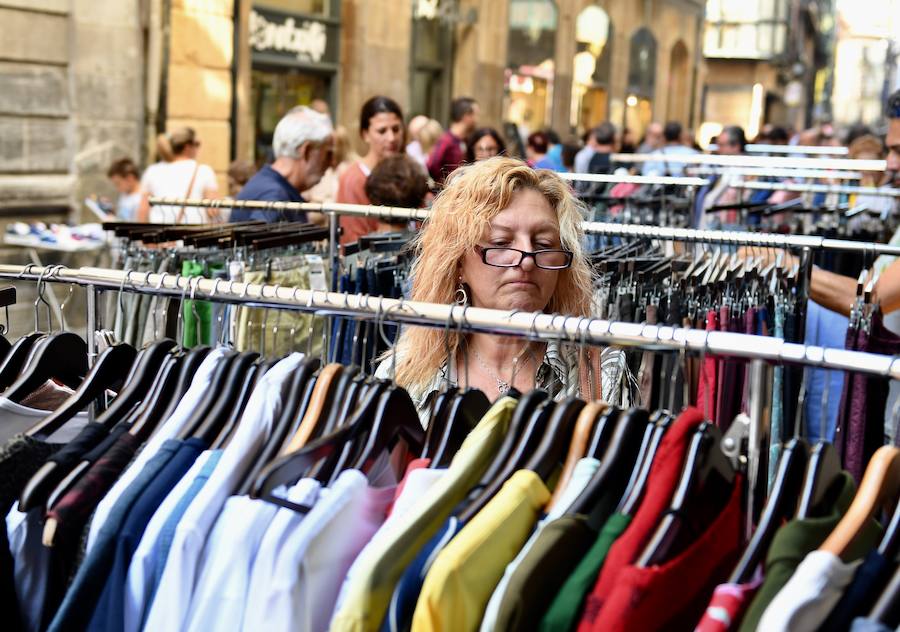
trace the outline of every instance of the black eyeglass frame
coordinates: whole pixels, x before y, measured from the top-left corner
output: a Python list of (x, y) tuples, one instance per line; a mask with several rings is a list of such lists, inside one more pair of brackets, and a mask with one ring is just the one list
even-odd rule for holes
[[(524, 251), (519, 249), (507, 247), (484, 247), (476, 244), (475, 249), (481, 256), (482, 262), (487, 265), (500, 268), (511, 268), (520, 266), (526, 257), (531, 257), (538, 268), (548, 270), (560, 270), (567, 269), (571, 267), (574, 255), (571, 251), (560, 249), (543, 249), (535, 251)], [(515, 264), (502, 265), (488, 262), (487, 258), (489, 251), (512, 251), (521, 254), (518, 260)], [(543, 266), (538, 263), (537, 255), (548, 252), (559, 253), (563, 253), (567, 258), (566, 263), (561, 266)]]

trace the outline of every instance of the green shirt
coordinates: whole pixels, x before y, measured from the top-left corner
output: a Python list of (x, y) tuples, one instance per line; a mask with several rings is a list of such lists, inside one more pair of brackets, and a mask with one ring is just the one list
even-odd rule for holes
[(621, 513), (614, 513), (606, 522), (593, 545), (557, 593), (549, 608), (540, 622), (539, 631), (544, 632), (566, 632), (576, 627), (580, 616), (585, 598), (598, 576), (610, 548), (631, 522), (632, 517)]
[[(788, 581), (800, 563), (808, 553), (819, 548), (838, 524), (853, 500), (856, 490), (855, 482), (849, 473), (843, 472), (843, 486), (830, 512), (822, 517), (792, 520), (783, 525), (775, 534), (766, 556), (763, 583), (750, 605), (741, 623), (740, 632), (755, 632), (763, 613), (775, 596)], [(844, 561), (853, 561), (861, 558), (880, 542), (882, 528), (872, 520), (854, 540)]]

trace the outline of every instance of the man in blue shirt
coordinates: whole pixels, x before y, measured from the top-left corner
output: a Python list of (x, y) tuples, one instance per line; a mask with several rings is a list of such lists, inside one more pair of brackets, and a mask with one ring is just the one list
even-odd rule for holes
[[(277, 124), (273, 137), (273, 152), (276, 160), (270, 165), (266, 165), (249, 180), (237, 196), (237, 200), (254, 200), (296, 202), (305, 202), (300, 194), (316, 185), (332, 162), (333, 150), (333, 130), (331, 122), (327, 115), (321, 114), (305, 106), (299, 106), (288, 112)], [(298, 211), (265, 210), (233, 208), (230, 218), (232, 222), (259, 220), (268, 222), (291, 221), (307, 221), (306, 213)]]

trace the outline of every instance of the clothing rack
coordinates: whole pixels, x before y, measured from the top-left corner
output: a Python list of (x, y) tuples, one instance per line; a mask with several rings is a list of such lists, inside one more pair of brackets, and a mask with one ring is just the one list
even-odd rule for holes
[(708, 180), (697, 177), (653, 176), (607, 174), (587, 174), (563, 172), (558, 174), (561, 179), (572, 181), (581, 181), (616, 184), (623, 183), (659, 185), (694, 186), (703, 186), (709, 184)]
[[(723, 174), (733, 175), (745, 177), (769, 177), (792, 178), (819, 178), (835, 180), (859, 180), (863, 177), (859, 171), (833, 171), (817, 169), (760, 168), (756, 167), (750, 167), (744, 168), (715, 166), (686, 167), (688, 172), (698, 177)], [(773, 181), (771, 184), (776, 185), (781, 184)]]
[(773, 189), (794, 192), (850, 194), (858, 194), (885, 197), (900, 198), (900, 188), (886, 187), (866, 187), (807, 183), (775, 183), (737, 180), (731, 183), (731, 187), (758, 190), (768, 190)]
[[(750, 370), (757, 380), (772, 380), (772, 363), (793, 363), (821, 368), (860, 372), (900, 380), (900, 358), (840, 349), (831, 349), (786, 342), (782, 339), (744, 334), (608, 321), (587, 317), (500, 310), (420, 302), (261, 284), (244, 283), (161, 273), (134, 273), (108, 269), (0, 265), (0, 279), (54, 282), (83, 286), (88, 292), (87, 335), (89, 353), (97, 353), (93, 334), (98, 322), (96, 295), (103, 290), (118, 290), (184, 299), (195, 299), (310, 312), (324, 316), (341, 316), (443, 328), (447, 330), (480, 332), (586, 345), (611, 345), (683, 352), (690, 351), (751, 359)], [(747, 468), (749, 489), (756, 489), (761, 475), (762, 456), (768, 449), (770, 417), (766, 404), (759, 399), (761, 389), (751, 388), (750, 421), (739, 436), (728, 435), (733, 448), (747, 437)]]
[[(762, 144), (753, 143), (745, 145), (745, 150), (749, 153), (799, 154), (814, 155), (839, 156), (845, 156), (849, 154), (849, 148), (842, 146), (801, 146)], [(707, 147), (711, 151), (715, 151), (719, 148), (716, 144), (712, 144)]]
[(662, 154), (656, 153), (640, 154), (616, 153), (611, 155), (611, 162), (628, 163), (657, 162), (662, 159), (671, 163), (770, 168), (826, 169), (860, 171), (872, 171), (883, 172), (886, 168), (886, 160), (868, 160), (848, 159), (777, 157), (745, 155), (672, 154)]
[(598, 222), (584, 222), (583, 227), (586, 234), (622, 237), (632, 237), (682, 242), (802, 250), (820, 250), (863, 253), (873, 256), (900, 256), (900, 246), (885, 244), (836, 239), (807, 235), (787, 235), (772, 233), (759, 233), (747, 231), (734, 231), (680, 228)]

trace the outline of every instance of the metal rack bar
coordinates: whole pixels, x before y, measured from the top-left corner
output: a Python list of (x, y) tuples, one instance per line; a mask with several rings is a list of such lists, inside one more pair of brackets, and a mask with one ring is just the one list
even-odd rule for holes
[(162, 273), (137, 273), (90, 267), (71, 269), (56, 266), (52, 269), (35, 266), (0, 265), (0, 277), (11, 280), (48, 281), (80, 285), (181, 298), (189, 290), (194, 298), (224, 302), (294, 310), (443, 328), (452, 327), (464, 330), (551, 340), (563, 340), (576, 344), (613, 345), (675, 351), (690, 351), (857, 372), (900, 380), (900, 358), (868, 353), (788, 343), (781, 339), (743, 334), (618, 322), (583, 317), (476, 308), (259, 284), (243, 283)]
[[(900, 247), (888, 245), (803, 235), (787, 235), (741, 231), (708, 230), (597, 222), (583, 222), (583, 229), (586, 234), (591, 234), (626, 237), (638, 237), (674, 241), (783, 248), (860, 252), (878, 255), (900, 256)], [(430, 214), (430, 210), (358, 205), (343, 205), (221, 200), (163, 198), (151, 198), (151, 204), (176, 204), (180, 206), (223, 207), (295, 210), (314, 210), (313, 207), (331, 215), (358, 215), (396, 219), (425, 220)], [(332, 233), (337, 231), (332, 223)]]
[(652, 176), (605, 174), (587, 174), (563, 172), (557, 174), (562, 179), (572, 181), (583, 181), (615, 184), (620, 183), (649, 184), (691, 186), (701, 186), (709, 184), (709, 180), (697, 177)]
[(583, 226), (586, 234), (642, 238), (694, 243), (703, 243), (740, 246), (741, 245), (772, 248), (793, 249), (827, 250), (849, 252), (856, 252), (878, 255), (900, 256), (900, 246), (826, 238), (820, 236), (798, 235), (789, 235), (743, 231), (710, 230), (596, 222), (585, 222)]
[[(872, 171), (883, 172), (886, 168), (886, 160), (867, 160), (845, 159), (778, 157), (745, 155), (665, 154), (664, 161), (672, 163), (714, 165), (744, 167), (818, 169), (827, 169), (861, 171)], [(629, 163), (639, 163), (655, 161), (660, 161), (664, 157), (660, 154), (628, 154), (618, 153), (611, 156), (612, 162)]]
[(900, 198), (900, 188), (884, 187), (868, 187), (806, 183), (772, 183), (753, 181), (743, 181), (739, 180), (731, 183), (731, 187), (758, 190), (768, 190), (772, 189), (796, 192), (849, 194), (859, 194), (886, 197)]
[[(849, 148), (842, 146), (801, 146), (762, 144), (750, 143), (745, 146), (745, 151), (752, 153), (796, 154), (817, 155), (844, 156), (849, 155)], [(708, 146), (708, 151), (715, 151), (719, 148), (716, 144), (712, 144)]]
[(687, 167), (686, 171), (695, 176), (700, 177), (711, 175), (725, 174), (746, 177), (771, 177), (794, 178), (818, 178), (836, 180), (858, 180), (862, 179), (862, 173), (855, 171), (846, 171), (811, 169), (768, 168), (754, 167), (727, 167), (708, 165), (710, 166)]

